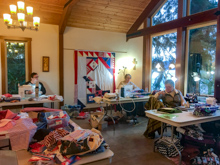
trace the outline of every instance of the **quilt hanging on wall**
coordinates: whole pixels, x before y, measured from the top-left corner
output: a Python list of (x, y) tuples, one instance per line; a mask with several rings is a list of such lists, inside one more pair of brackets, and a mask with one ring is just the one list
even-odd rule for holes
[(87, 51), (83, 51), (75, 50), (74, 52), (75, 74), (75, 86), (74, 99), (74, 103), (77, 104), (84, 106), (89, 103), (94, 103), (93, 98), (96, 96), (100, 96), (104, 94), (106, 92), (111, 92), (111, 93), (115, 91), (115, 53), (113, 52), (109, 52)]

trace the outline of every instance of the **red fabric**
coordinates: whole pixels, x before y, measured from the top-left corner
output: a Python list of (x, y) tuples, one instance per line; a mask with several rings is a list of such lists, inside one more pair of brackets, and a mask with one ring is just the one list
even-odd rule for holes
[(26, 108), (25, 107), (22, 111), (21, 109), (21, 112), (25, 112), (38, 111), (44, 111), (48, 112), (57, 111), (63, 111), (60, 109), (54, 109), (42, 107), (30, 107)]
[(5, 119), (12, 119), (16, 117), (18, 115), (9, 110), (8, 109), (5, 117)]
[(48, 100), (50, 100), (54, 101), (56, 99), (56, 95), (48, 97)]
[(8, 109), (9, 110), (6, 110), (0, 111), (0, 120), (3, 119), (15, 119), (16, 120), (20, 118), (21, 117), (17, 118), (14, 118), (18, 115), (15, 113), (14, 113)]
[(8, 93), (6, 94), (5, 94), (2, 96), (8, 97), (12, 97), (12, 95)]

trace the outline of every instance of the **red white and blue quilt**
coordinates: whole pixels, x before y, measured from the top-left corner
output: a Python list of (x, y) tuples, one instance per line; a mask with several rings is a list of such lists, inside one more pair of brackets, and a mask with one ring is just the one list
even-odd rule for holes
[(115, 52), (111, 52), (87, 51), (75, 50), (74, 54), (75, 72), (75, 85), (74, 102), (78, 104), (83, 106), (89, 103), (94, 103), (93, 98), (96, 96), (101, 96), (106, 92), (114, 92), (115, 90)]

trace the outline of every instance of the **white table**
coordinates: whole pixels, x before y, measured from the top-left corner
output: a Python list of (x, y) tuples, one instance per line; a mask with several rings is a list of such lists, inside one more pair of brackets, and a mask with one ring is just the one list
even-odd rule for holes
[(220, 110), (216, 111), (216, 113), (211, 116), (201, 117), (194, 116), (192, 113), (192, 111), (188, 112), (177, 113), (173, 114), (178, 116), (172, 119), (164, 118), (160, 117), (160, 116), (165, 113), (157, 112), (157, 110), (147, 110), (149, 111), (145, 111), (146, 116), (153, 119), (160, 121), (161, 121), (161, 134), (160, 138), (156, 139), (154, 143), (154, 151), (155, 149), (155, 145), (157, 141), (163, 137), (164, 124), (168, 124), (171, 125), (172, 131), (171, 137), (172, 141), (171, 144), (175, 147), (179, 154), (179, 164), (181, 164), (181, 158), (182, 160), (181, 153), (177, 148), (174, 142), (173, 141), (174, 131), (174, 127), (182, 127), (191, 125), (198, 124), (220, 120)]
[(102, 153), (94, 154), (96, 155), (84, 156), (80, 158), (82, 159), (74, 163), (74, 165), (80, 165), (94, 162), (106, 159), (110, 159), (109, 160), (110, 165), (112, 161), (112, 157), (114, 156), (114, 153), (109, 149), (108, 149)]
[(54, 103), (57, 102), (61, 102), (61, 101), (57, 99), (53, 101), (46, 99), (41, 99), (43, 100), (35, 101), (22, 100), (19, 102), (12, 103), (8, 102), (1, 102), (0, 105), (0, 110), (2, 110), (2, 107), (10, 106), (14, 106), (21, 105), (23, 109), (24, 107), (24, 105), (36, 104), (45, 103), (51, 103), (51, 108), (54, 108)]
[(122, 103), (128, 103), (137, 102), (141, 102), (148, 101), (150, 97), (151, 96), (144, 96), (146, 97), (134, 98), (120, 98), (119, 100), (113, 99), (111, 99), (103, 98), (103, 102), (109, 105), (117, 104)]

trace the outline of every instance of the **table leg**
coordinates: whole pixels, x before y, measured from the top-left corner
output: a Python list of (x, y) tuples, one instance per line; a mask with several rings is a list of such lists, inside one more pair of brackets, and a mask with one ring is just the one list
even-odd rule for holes
[(182, 163), (182, 157), (181, 152), (180, 152), (175, 144), (174, 139), (173, 141), (174, 137), (174, 126), (171, 126), (172, 131), (171, 134), (171, 142), (174, 147), (178, 153), (179, 155), (179, 165), (183, 164)]
[(154, 150), (153, 150), (155, 153), (155, 146), (158, 140), (162, 138), (163, 137), (163, 133), (164, 129), (163, 130), (164, 126), (164, 124), (165, 123), (161, 122), (161, 133), (160, 137), (155, 140), (154, 143)]
[(109, 160), (109, 164), (113, 163), (112, 162), (112, 157), (110, 157)]
[(54, 109), (54, 102), (51, 102), (51, 108)]
[(112, 116), (112, 112), (111, 115), (108, 115), (108, 107), (110, 107), (111, 112), (112, 110), (112, 105), (108, 106), (108, 104), (106, 104), (106, 111), (105, 116), (107, 116), (111, 118), (113, 122), (114, 135), (115, 133), (115, 122), (113, 117)]

